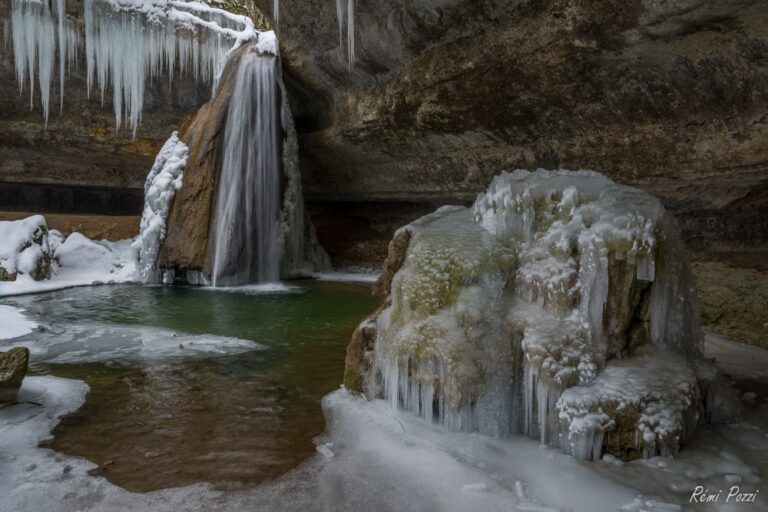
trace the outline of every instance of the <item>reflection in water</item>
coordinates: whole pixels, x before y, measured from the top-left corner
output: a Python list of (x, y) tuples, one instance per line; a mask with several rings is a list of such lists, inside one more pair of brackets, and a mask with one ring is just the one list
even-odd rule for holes
[[(31, 373), (83, 379), (92, 387), (85, 405), (57, 427), (51, 447), (66, 454), (82, 456), (100, 465), (95, 472), (126, 489), (142, 492), (206, 481), (224, 489), (249, 487), (287, 472), (316, 451), (312, 440), (325, 429), (319, 399), (341, 384), (346, 344), (357, 322), (374, 305), (368, 287), (326, 283), (306, 283), (285, 293), (221, 293), (189, 288), (107, 287), (69, 290), (14, 300), (47, 328), (15, 341), (32, 347)], [(195, 341), (215, 344), (216, 339), (222, 339), (224, 350), (196, 350)], [(142, 350), (118, 350), (139, 342)], [(110, 357), (93, 357), (96, 351)]]

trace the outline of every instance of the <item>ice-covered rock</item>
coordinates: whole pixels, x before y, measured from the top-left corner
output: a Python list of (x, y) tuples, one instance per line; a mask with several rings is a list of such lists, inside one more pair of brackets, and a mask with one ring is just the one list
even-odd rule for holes
[(145, 182), (145, 202), (140, 225), (140, 233), (132, 245), (133, 254), (135, 265), (143, 282), (159, 281), (159, 270), (157, 262), (161, 246), (166, 235), (167, 221), (172, 201), (176, 193), (181, 187), (189, 150), (186, 144), (179, 140), (177, 132), (174, 132), (158, 153), (154, 164)]
[(702, 420), (711, 419), (719, 384), (715, 368), (702, 358), (696, 289), (677, 225), (658, 200), (640, 191), (616, 184), (596, 172), (543, 171), (502, 173), (470, 209), (448, 206), (398, 231), (376, 291), (384, 305), (360, 326), (348, 347), (346, 387), (386, 398), (392, 407), (404, 409), (453, 429), (497, 435), (522, 432), (585, 459), (599, 459), (604, 450), (623, 458), (675, 453)]
[(44, 216), (36, 215), (16, 221), (0, 221), (0, 281), (13, 281), (20, 275), (25, 275), (35, 280), (45, 279), (49, 277), (52, 253), (49, 243), (47, 226)]

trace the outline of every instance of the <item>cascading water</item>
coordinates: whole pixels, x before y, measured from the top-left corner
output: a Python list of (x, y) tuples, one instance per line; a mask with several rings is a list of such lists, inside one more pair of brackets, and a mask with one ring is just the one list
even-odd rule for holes
[(278, 248), (278, 226), (280, 214), (280, 178), (279, 117), (277, 87), (275, 72), (275, 58), (248, 52), (240, 63), (226, 121), (224, 154), (215, 215), (215, 243), (212, 280), (214, 286), (249, 283), (276, 282), (280, 276), (280, 252)]

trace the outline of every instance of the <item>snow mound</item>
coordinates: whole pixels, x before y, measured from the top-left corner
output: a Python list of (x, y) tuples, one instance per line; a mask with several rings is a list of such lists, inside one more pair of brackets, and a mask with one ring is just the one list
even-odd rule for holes
[(716, 402), (717, 372), (702, 359), (697, 294), (677, 225), (658, 200), (637, 190), (616, 184), (598, 173), (536, 170), (500, 174), (470, 208), (446, 207), (399, 230), (393, 241), (384, 273), (392, 282), (377, 282), (377, 289), (392, 290), (375, 316), (375, 336), (354, 336), (347, 353), (349, 385), (362, 382), (367, 395), (386, 398), (394, 409), (404, 409), (454, 430), (476, 431), (498, 437), (519, 431), (583, 459), (599, 459), (604, 450), (623, 458), (675, 453), (691, 436), (698, 423), (715, 416), (707, 408)]
[(0, 340), (16, 338), (31, 333), (39, 325), (30, 320), (23, 314), (22, 310), (14, 307), (4, 305), (0, 305)]

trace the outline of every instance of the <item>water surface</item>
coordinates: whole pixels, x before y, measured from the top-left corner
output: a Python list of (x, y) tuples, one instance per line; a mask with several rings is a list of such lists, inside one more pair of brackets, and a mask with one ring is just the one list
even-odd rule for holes
[(47, 374), (84, 380), (92, 388), (83, 407), (57, 426), (50, 447), (66, 454), (84, 457), (100, 466), (94, 472), (127, 489), (143, 492), (207, 481), (223, 489), (247, 488), (281, 475), (315, 453), (313, 439), (326, 428), (319, 399), (341, 385), (346, 345), (357, 323), (375, 307), (368, 286), (335, 283), (304, 282), (290, 287), (217, 290), (130, 286), (80, 288), (4, 301), (21, 307), (42, 326), (42, 330), (12, 341), (31, 348), (30, 375)]

